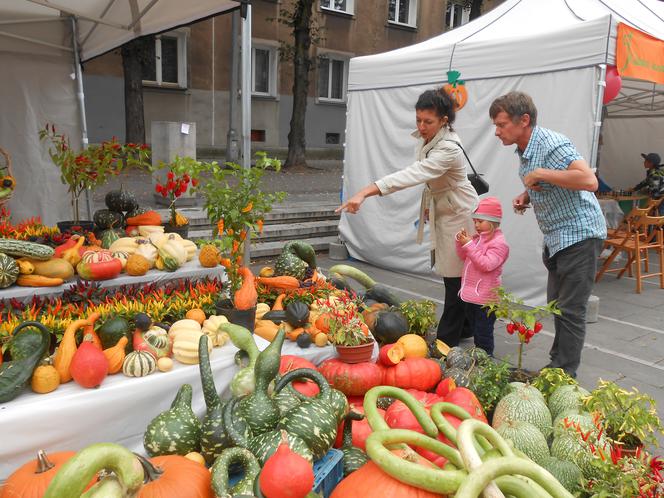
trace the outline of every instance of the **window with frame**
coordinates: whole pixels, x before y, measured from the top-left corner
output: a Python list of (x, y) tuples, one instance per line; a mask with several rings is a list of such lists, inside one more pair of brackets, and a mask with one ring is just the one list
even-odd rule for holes
[(273, 46), (262, 46), (259, 44), (252, 47), (252, 95), (276, 97), (277, 67), (277, 49)]
[(321, 9), (326, 10), (348, 14), (354, 14), (354, 0), (320, 0), (320, 5)]
[(142, 62), (142, 79), (145, 84), (167, 87), (182, 88), (187, 88), (187, 34), (179, 31), (157, 35), (146, 41)]
[(412, 27), (416, 27), (417, 7), (417, 0), (389, 0), (388, 15), (388, 21), (397, 24), (406, 25)]
[(445, 22), (446, 30), (452, 29), (467, 23), (469, 22), (470, 12), (470, 7), (461, 3), (449, 1), (446, 9)]
[(318, 98), (323, 101), (344, 102), (346, 97), (348, 59), (331, 54), (323, 54), (319, 56), (318, 71)]

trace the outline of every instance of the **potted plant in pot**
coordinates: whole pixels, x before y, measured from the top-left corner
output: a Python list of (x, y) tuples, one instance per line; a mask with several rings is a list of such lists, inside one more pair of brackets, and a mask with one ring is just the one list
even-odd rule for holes
[(335, 347), (341, 361), (348, 363), (358, 363), (370, 361), (373, 353), (375, 341), (354, 302), (349, 297), (338, 299), (328, 307), (322, 306), (321, 311), (325, 314), (328, 327), (328, 339)]
[(158, 165), (151, 170), (155, 171), (166, 170), (166, 174), (161, 181), (158, 180), (155, 186), (156, 193), (166, 198), (170, 201), (169, 208), (169, 217), (168, 221), (164, 226), (164, 231), (177, 233), (184, 238), (188, 237), (189, 220), (176, 210), (176, 201), (188, 190), (190, 186), (194, 189), (199, 185), (199, 175), (206, 168), (205, 164), (190, 157), (182, 157), (176, 156), (174, 160), (168, 163), (160, 161)]
[(53, 162), (60, 170), (62, 183), (67, 185), (70, 194), (74, 220), (70, 221), (59, 222), (58, 226), (63, 232), (68, 228), (79, 226), (87, 231), (92, 231), (94, 225), (92, 221), (81, 221), (79, 212), (80, 196), (84, 191), (94, 189), (106, 183), (110, 176), (117, 176), (126, 166), (135, 166), (143, 168), (148, 168), (149, 149), (147, 145), (132, 144), (120, 144), (115, 137), (98, 145), (89, 145), (84, 149), (76, 151), (70, 145), (69, 138), (64, 134), (57, 132), (54, 124), (47, 124), (44, 128), (39, 131), (40, 140), (47, 141), (50, 145), (48, 152)]
[(208, 217), (216, 228), (213, 242), (221, 252), (220, 262), (225, 268), (228, 279), (227, 294), (220, 304), (230, 305), (243, 280), (239, 272), (243, 264), (244, 245), (250, 238), (250, 231), (262, 233), (265, 215), (271, 211), (274, 204), (283, 200), (286, 196), (286, 192), (265, 192), (261, 187), (261, 181), (267, 169), (280, 170), (281, 164), (279, 160), (268, 158), (264, 152), (256, 153), (257, 160), (250, 169), (234, 163), (226, 163), (224, 167), (216, 162), (205, 164), (205, 178), (196, 186), (196, 191), (201, 193), (205, 200), (205, 207)]
[(634, 451), (646, 444), (658, 445), (657, 433), (664, 434), (664, 429), (657, 413), (655, 400), (651, 396), (640, 392), (635, 388), (628, 390), (622, 388), (614, 382), (599, 380), (597, 388), (584, 398), (583, 405), (588, 411), (597, 413), (607, 437), (617, 444), (622, 446), (621, 452)]
[(496, 289), (497, 299), (486, 306), (490, 312), (495, 314), (497, 319), (507, 320), (506, 329), (509, 335), (517, 334), (519, 340), (516, 369), (513, 374), (513, 381), (530, 381), (537, 373), (527, 372), (522, 369), (522, 358), (524, 347), (535, 335), (541, 331), (543, 326), (541, 320), (553, 314), (559, 315), (560, 311), (554, 301), (549, 302), (546, 306), (526, 307), (523, 301), (510, 293), (506, 292), (504, 288), (500, 287)]

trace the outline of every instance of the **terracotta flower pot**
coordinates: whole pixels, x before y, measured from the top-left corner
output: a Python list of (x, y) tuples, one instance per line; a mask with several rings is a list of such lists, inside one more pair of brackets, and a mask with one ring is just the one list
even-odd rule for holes
[(374, 347), (374, 342), (372, 342), (356, 346), (351, 346), (335, 345), (335, 348), (338, 354), (340, 361), (351, 364), (358, 363), (367, 362), (371, 360)]

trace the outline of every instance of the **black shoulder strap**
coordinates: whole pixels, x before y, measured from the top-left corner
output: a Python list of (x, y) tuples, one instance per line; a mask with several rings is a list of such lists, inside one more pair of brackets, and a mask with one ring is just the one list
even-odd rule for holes
[(443, 140), (451, 142), (455, 144), (461, 149), (471, 168), (474, 174), (479, 175), (473, 166), (473, 165), (470, 159), (462, 145), (458, 141), (447, 139)]

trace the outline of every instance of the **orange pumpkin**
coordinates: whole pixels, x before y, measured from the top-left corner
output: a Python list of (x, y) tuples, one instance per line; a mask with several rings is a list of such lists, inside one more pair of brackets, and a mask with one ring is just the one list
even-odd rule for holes
[[(77, 453), (73, 451), (68, 451), (58, 452), (47, 455), (44, 450), (39, 450), (37, 458), (26, 463), (11, 474), (0, 491), (0, 498), (41, 498), (44, 494), (51, 481), (62, 465)], [(92, 480), (86, 489), (93, 485)]]
[(205, 466), (179, 455), (155, 456), (148, 461), (143, 460), (147, 481), (138, 493), (137, 498), (163, 498), (167, 497), (188, 498), (215, 498), (211, 485), (211, 475)]
[(192, 319), (198, 322), (201, 326), (206, 319), (206, 315), (205, 313), (202, 309), (196, 308), (190, 310), (186, 312), (185, 318), (190, 319)]
[(468, 93), (465, 85), (457, 83), (456, 85), (450, 84), (448, 83), (443, 86), (443, 90), (448, 94), (454, 103), (455, 110), (459, 110), (464, 107), (468, 100)]

